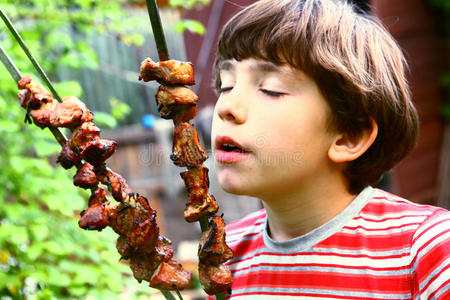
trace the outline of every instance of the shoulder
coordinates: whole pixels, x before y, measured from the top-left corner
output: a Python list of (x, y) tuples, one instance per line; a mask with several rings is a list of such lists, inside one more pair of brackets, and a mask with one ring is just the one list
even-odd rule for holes
[(375, 189), (370, 200), (364, 208), (362, 209), (361, 214), (365, 215), (369, 215), (374, 218), (383, 219), (396, 219), (400, 220), (405, 218), (414, 219), (416, 224), (420, 224), (426, 221), (431, 216), (435, 214), (442, 214), (448, 216), (449, 218), (450, 214), (447, 210), (434, 206), (415, 203), (401, 197), (379, 189)]

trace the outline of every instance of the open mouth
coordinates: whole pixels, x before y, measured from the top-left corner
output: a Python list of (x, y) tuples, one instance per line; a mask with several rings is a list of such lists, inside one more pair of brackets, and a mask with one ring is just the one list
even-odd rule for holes
[(221, 150), (227, 152), (245, 153), (247, 152), (244, 147), (237, 142), (232, 139), (232, 138), (224, 136), (217, 136), (216, 139), (216, 148), (217, 150)]

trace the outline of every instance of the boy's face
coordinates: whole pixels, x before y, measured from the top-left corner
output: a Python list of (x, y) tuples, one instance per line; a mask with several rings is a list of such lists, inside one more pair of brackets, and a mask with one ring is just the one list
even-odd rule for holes
[(335, 139), (337, 133), (327, 129), (327, 117), (330, 112), (327, 104), (314, 81), (302, 72), (287, 66), (276, 66), (270, 62), (253, 59), (248, 59), (241, 61), (231, 60), (223, 62), (220, 68), (221, 92), (215, 108), (212, 129), (212, 145), (220, 184), (225, 191), (237, 194), (243, 194), (263, 198), (268, 197), (313, 184), (318, 177), (330, 170), (330, 162), (327, 155), (328, 150)]

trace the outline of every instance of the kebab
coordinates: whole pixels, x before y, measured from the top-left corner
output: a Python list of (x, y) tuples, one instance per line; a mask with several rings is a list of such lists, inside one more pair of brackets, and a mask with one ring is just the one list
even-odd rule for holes
[(218, 206), (213, 195), (209, 194), (209, 186), (208, 169), (202, 164), (208, 157), (199, 142), (197, 131), (190, 121), (196, 116), (198, 99), (194, 92), (184, 85), (194, 85), (194, 71), (191, 63), (168, 60), (156, 63), (150, 58), (146, 58), (141, 64), (139, 79), (145, 82), (155, 80), (161, 84), (156, 93), (155, 100), (162, 118), (167, 119), (172, 119), (174, 124), (174, 134), (172, 154), (170, 157), (174, 164), (180, 167), (186, 167), (187, 171), (180, 173), (189, 195), (189, 200), (184, 211), (184, 217), (187, 222), (203, 221), (211, 217), (208, 228), (202, 234), (198, 251), (199, 263), (198, 269), (200, 281), (206, 293), (210, 295), (218, 294), (229, 290), (233, 281), (231, 272), (225, 262), (233, 257), (233, 253), (225, 241), (225, 222), (221, 216), (216, 216)]
[[(76, 165), (78, 169), (73, 179), (75, 185), (92, 191), (88, 202), (89, 207), (80, 214), (79, 226), (84, 229), (100, 231), (109, 225), (119, 236), (116, 244), (116, 248), (123, 258), (130, 259), (130, 267), (135, 278), (140, 282), (144, 280), (149, 282), (151, 287), (166, 290), (182, 290), (189, 285), (191, 273), (184, 270), (173, 258), (173, 249), (169, 240), (165, 237), (159, 234), (159, 228), (156, 222), (156, 212), (150, 205), (146, 198), (132, 192), (124, 178), (110, 169), (106, 167), (105, 161), (113, 154), (116, 148), (116, 142), (100, 138), (100, 130), (93, 122), (93, 115), (82, 102), (73, 96), (64, 98), (60, 104), (46, 91), (44, 87), (28, 76), (24, 76), (18, 83), (20, 104), (27, 110), (27, 116), (31, 116), (34, 123), (41, 128), (50, 127), (67, 127), (72, 133), (71, 138), (64, 143), (57, 160), (66, 170)], [(106, 186), (117, 203), (108, 202), (105, 189), (98, 186), (99, 182)]]

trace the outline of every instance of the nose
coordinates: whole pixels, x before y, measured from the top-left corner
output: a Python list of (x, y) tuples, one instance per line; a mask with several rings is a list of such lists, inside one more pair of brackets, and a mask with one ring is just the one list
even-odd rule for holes
[(228, 92), (221, 95), (218, 100), (216, 105), (217, 111), (216, 109), (218, 115), (221, 120), (226, 121), (232, 122), (237, 124), (241, 124), (245, 122), (247, 118), (247, 109), (244, 102), (244, 98), (238, 94), (235, 87), (234, 89)]

